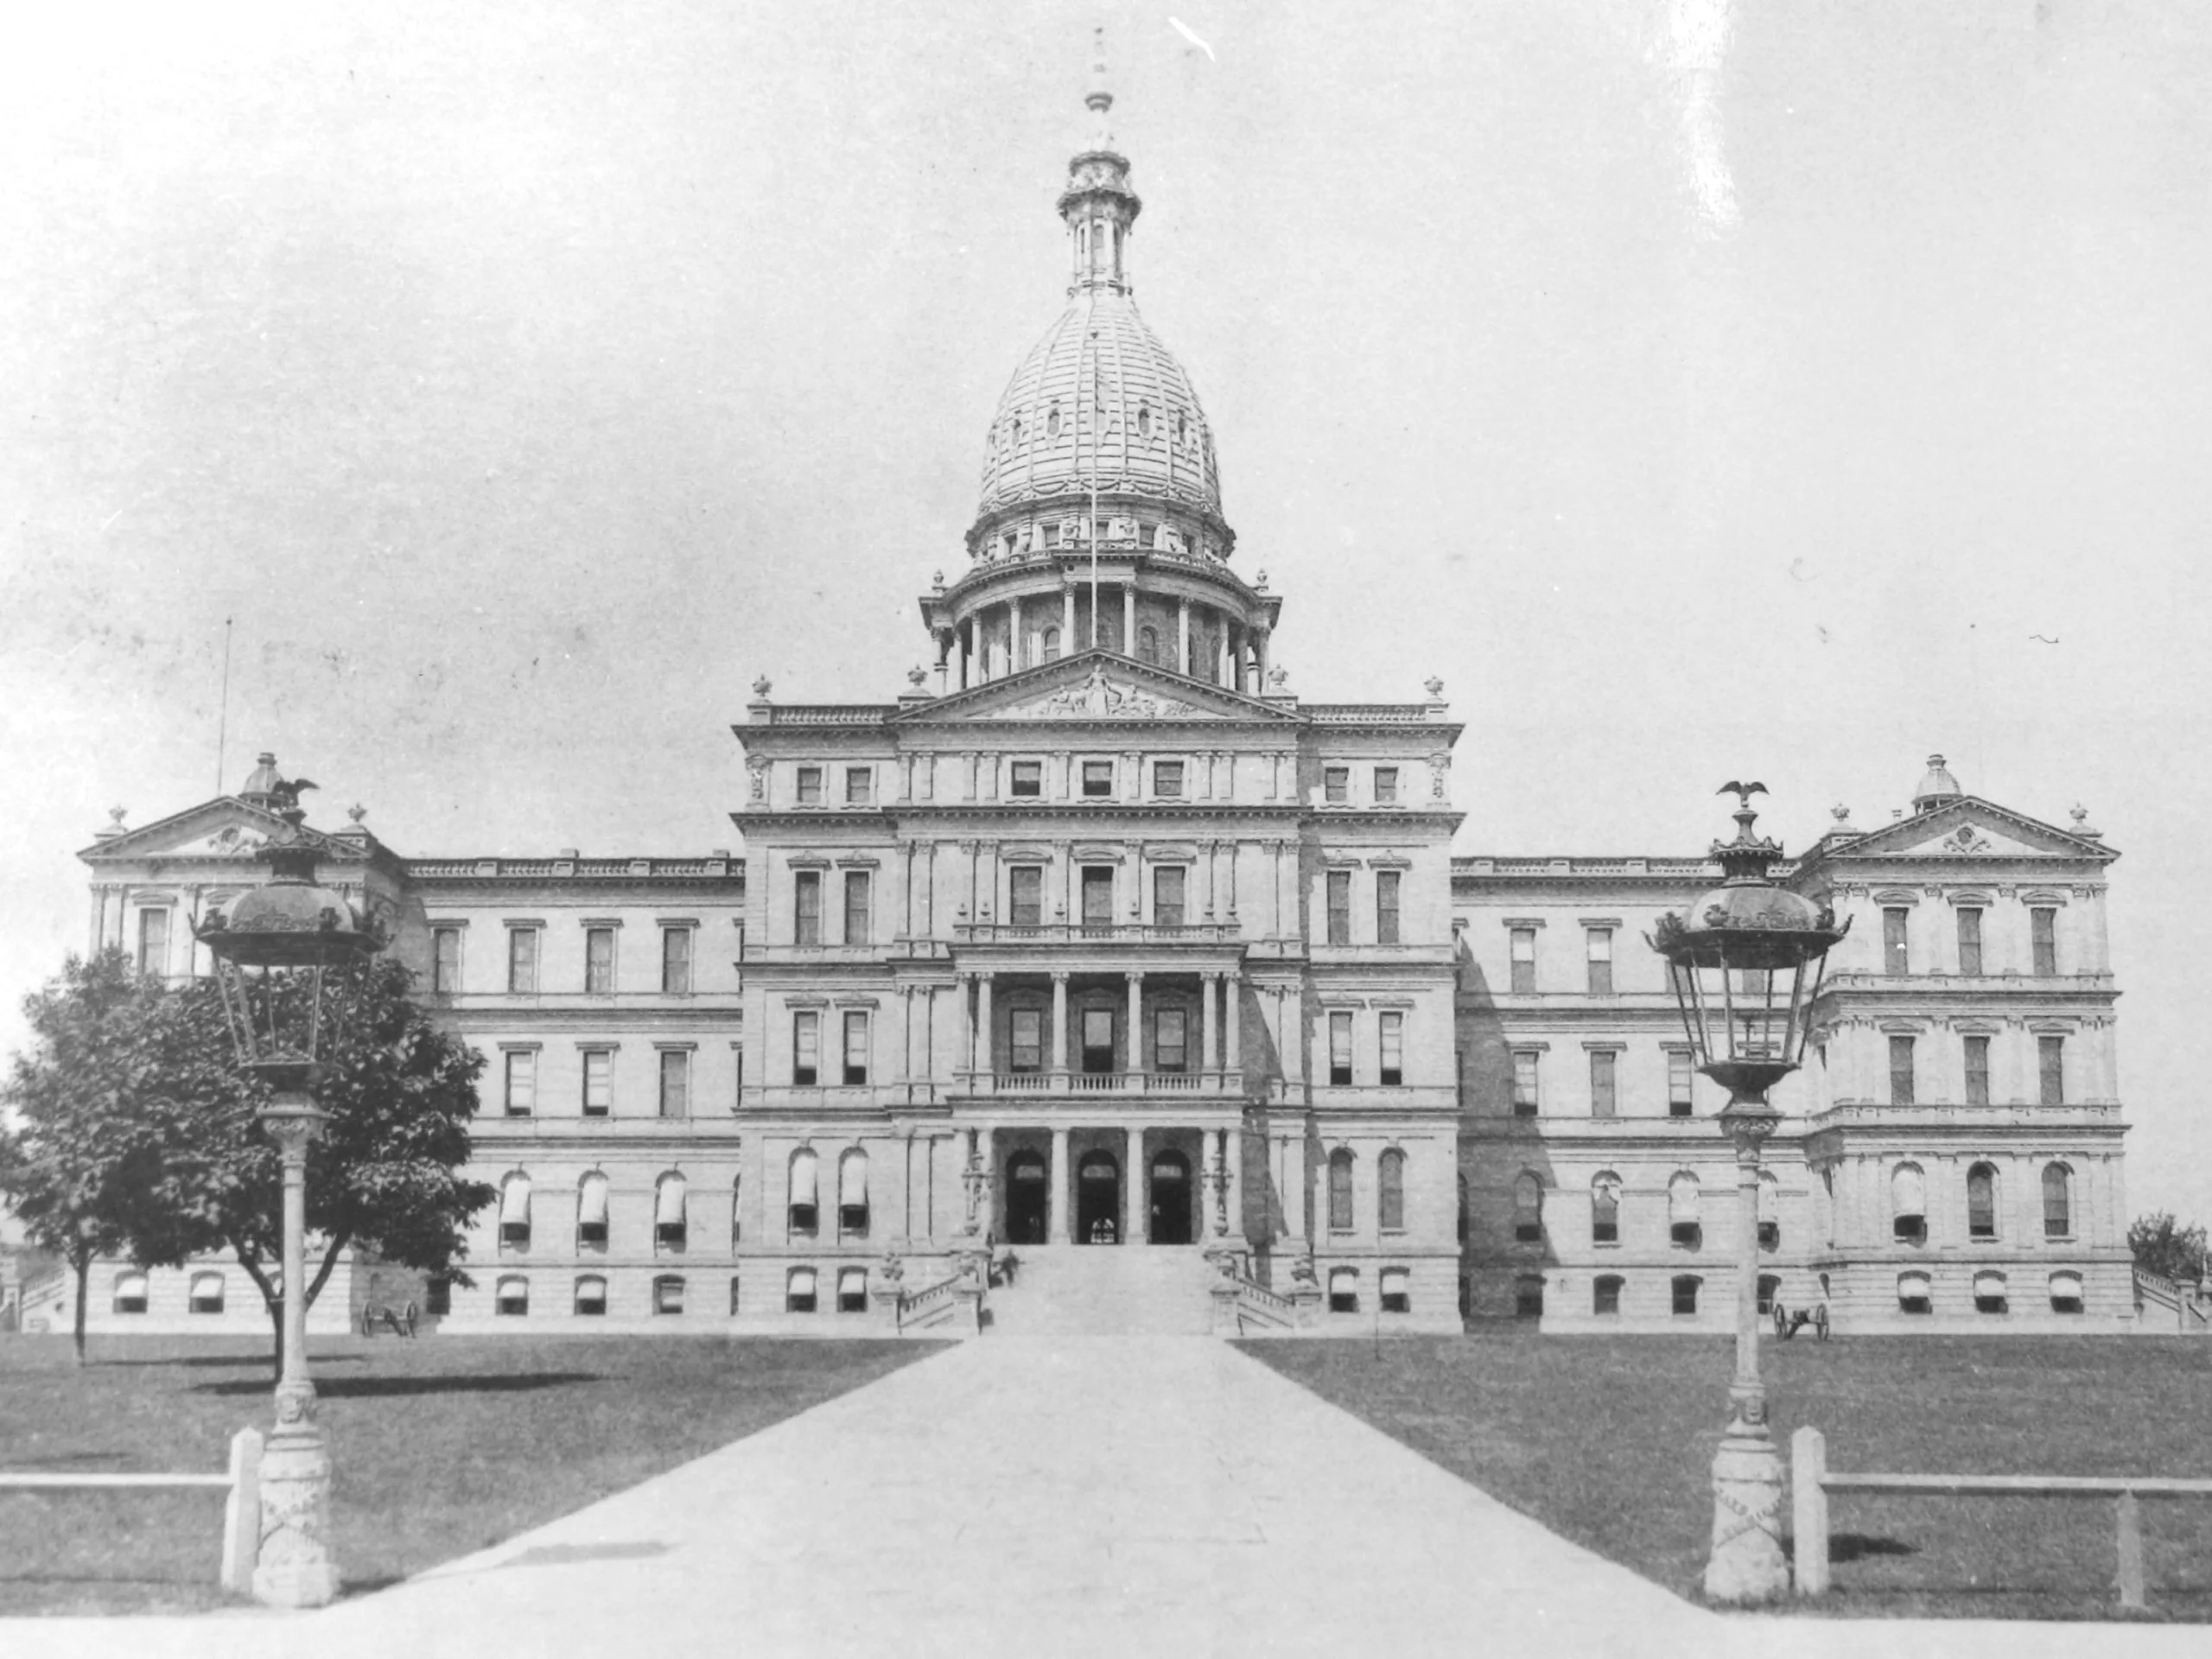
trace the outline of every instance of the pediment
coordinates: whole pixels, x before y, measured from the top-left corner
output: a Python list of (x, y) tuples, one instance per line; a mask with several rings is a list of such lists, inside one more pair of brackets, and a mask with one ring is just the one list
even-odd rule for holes
[[(175, 860), (254, 863), (272, 835), (283, 828), (283, 820), (272, 812), (234, 798), (219, 798), (149, 824), (99, 841), (80, 851), (79, 857), (96, 861)], [(360, 849), (311, 828), (303, 830), (329, 857), (349, 858), (362, 856)]]
[(912, 724), (983, 721), (1057, 721), (1109, 723), (1185, 722), (1298, 723), (1296, 717), (1262, 701), (1099, 650), (1029, 668), (1003, 678), (900, 712), (893, 723)]
[(1838, 857), (2014, 859), (2040, 857), (2079, 861), (2086, 857), (2104, 862), (2116, 855), (2103, 844), (1969, 796), (1929, 812), (1891, 823), (1838, 849)]

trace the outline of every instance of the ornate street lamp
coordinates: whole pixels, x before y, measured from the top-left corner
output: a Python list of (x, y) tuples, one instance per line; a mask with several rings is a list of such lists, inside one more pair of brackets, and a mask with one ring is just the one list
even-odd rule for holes
[(1647, 940), (1665, 959), (1698, 1070), (1728, 1089), (1729, 1099), (1719, 1121), (1733, 1143), (1738, 1170), (1737, 1242), (1738, 1269), (1735, 1374), (1730, 1389), (1731, 1418), (1713, 1466), (1714, 1517), (1704, 1587), (1709, 1599), (1722, 1603), (1759, 1602), (1786, 1593), (1789, 1573), (1778, 1535), (1784, 1475), (1769, 1422), (1758, 1350), (1758, 1201), (1760, 1149), (1780, 1120), (1766, 1096), (1772, 1086), (1799, 1066), (1827, 954), (1848, 929), (1836, 927), (1833, 912), (1772, 883), (1767, 871), (1783, 852), (1779, 843), (1755, 836), (1750, 798), (1764, 785), (1731, 782), (1719, 791), (1738, 796), (1737, 838), (1712, 849), (1726, 874), (1724, 884), (1695, 901), (1688, 920), (1669, 913)]
[(261, 1539), (253, 1583), (256, 1598), (272, 1605), (312, 1608), (335, 1598), (340, 1578), (328, 1548), (328, 1499), (331, 1468), (306, 1358), (305, 1171), (307, 1148), (329, 1118), (312, 1100), (320, 1067), (337, 1032), (325, 1015), (325, 976), (366, 959), (379, 945), (345, 895), (314, 884), (316, 849), (301, 830), (300, 782), (274, 786), (283, 824), (261, 855), (273, 868), (270, 881), (228, 900), (196, 931), (212, 955), (241, 1071), (263, 1078), (270, 1091), (259, 1121), (281, 1149), (283, 1173), (283, 1366), (276, 1393), (276, 1424), (260, 1466)]

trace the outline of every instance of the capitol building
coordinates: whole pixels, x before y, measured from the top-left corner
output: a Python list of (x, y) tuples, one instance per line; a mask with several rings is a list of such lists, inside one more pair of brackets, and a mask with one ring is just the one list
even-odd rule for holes
[[(435, 1017), (486, 1055), (473, 1172), (499, 1192), (470, 1234), (466, 1287), (352, 1262), (333, 1279), (314, 1324), (334, 1330), (371, 1301), (416, 1298), (442, 1332), (851, 1334), (1141, 1330), (1362, 1337), (1519, 1318), (1550, 1332), (1720, 1332), (1732, 1328), (1734, 1160), (1646, 934), (1718, 879), (1700, 850), (1455, 855), (1458, 721), (1439, 680), (1406, 703), (1306, 702), (1269, 663), (1286, 603), (1226, 518), (1213, 435), (1191, 376), (1137, 310), (1128, 275), (1141, 207), (1100, 83), (1087, 99), (1097, 124), (1057, 201), (1070, 264), (1067, 297), (981, 428), (982, 490), (962, 548), (918, 601), (931, 661), (868, 702), (799, 702), (763, 679), (736, 730), (744, 779), (729, 848), (629, 855), (412, 856), (354, 823), (318, 831), (321, 883), (348, 891), (389, 930)], [(1805, 1069), (1778, 1090), (1758, 1211), (1764, 1294), (1790, 1307), (1826, 1306), (1838, 1332), (2122, 1330), (2134, 1323), (2106, 903), (2112, 850), (2084, 819), (2050, 825), (1971, 794), (1938, 757), (1899, 756), (1897, 806), (1835, 822), (1776, 874), (1852, 926), (1829, 962)], [(258, 875), (283, 773), (268, 755), (238, 791), (92, 842), (89, 944), (126, 949), (151, 974), (207, 972), (193, 919)], [(93, 1330), (267, 1328), (244, 1273), (217, 1259), (168, 1272), (105, 1263), (92, 1274)]]

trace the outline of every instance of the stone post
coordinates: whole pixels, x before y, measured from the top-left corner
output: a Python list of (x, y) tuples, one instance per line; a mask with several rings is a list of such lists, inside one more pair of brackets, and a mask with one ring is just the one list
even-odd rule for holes
[(1766, 1602), (1788, 1592), (1790, 1572), (1779, 1540), (1783, 1482), (1781, 1458), (1767, 1419), (1765, 1393), (1758, 1366), (1757, 1210), (1760, 1147), (1774, 1124), (1762, 1111), (1731, 1117), (1723, 1114), (1733, 1137), (1738, 1169), (1735, 1240), (1738, 1269), (1735, 1374), (1730, 1388), (1731, 1419), (1712, 1465), (1714, 1506), (1711, 1549), (1704, 1580), (1705, 1593), (1713, 1601), (1731, 1605)]

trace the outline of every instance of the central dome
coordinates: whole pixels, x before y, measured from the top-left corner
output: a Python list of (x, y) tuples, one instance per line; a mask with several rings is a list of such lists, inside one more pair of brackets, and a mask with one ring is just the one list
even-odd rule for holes
[(1143, 497), (1185, 506), (1218, 522), (1222, 513), (1212, 437), (1195, 391), (1184, 368), (1144, 321), (1127, 293), (1102, 286), (1083, 289), (1015, 371), (1001, 400), (988, 433), (978, 515), (987, 518), (1007, 508), (1090, 494)]

